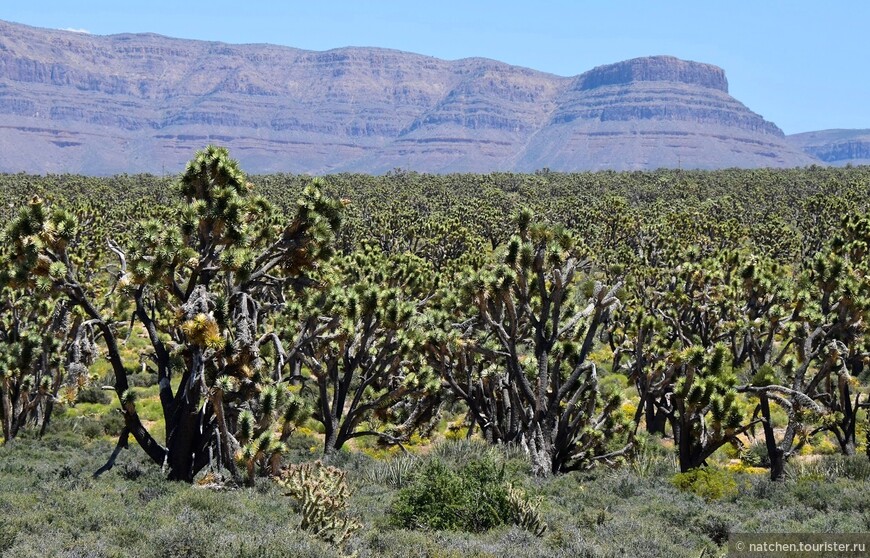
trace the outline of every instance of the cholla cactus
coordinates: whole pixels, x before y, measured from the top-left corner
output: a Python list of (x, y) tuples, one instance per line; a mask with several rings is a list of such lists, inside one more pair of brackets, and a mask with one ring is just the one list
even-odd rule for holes
[(315, 462), (292, 465), (284, 473), (278, 483), (288, 489), (287, 495), (298, 501), (302, 515), (301, 528), (332, 544), (341, 545), (357, 530), (363, 526), (356, 519), (347, 515), (349, 489), (346, 479), (346, 472), (334, 467), (324, 465), (320, 460)]
[(539, 537), (543, 536), (548, 527), (538, 510), (542, 501), (540, 498), (533, 500), (528, 497), (523, 490), (510, 485), (508, 488), (508, 502), (511, 510), (513, 522)]

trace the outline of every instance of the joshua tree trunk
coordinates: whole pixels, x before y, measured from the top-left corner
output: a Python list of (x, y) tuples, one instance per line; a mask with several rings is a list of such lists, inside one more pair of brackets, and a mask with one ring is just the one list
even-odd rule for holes
[(650, 396), (645, 402), (645, 415), (646, 429), (649, 434), (658, 434), (662, 436), (666, 434), (665, 429), (667, 422), (667, 415)]
[(785, 452), (777, 445), (771, 421), (771, 417), (768, 397), (766, 393), (762, 391), (759, 395), (761, 412), (763, 420), (762, 424), (765, 437), (765, 442), (770, 462), (770, 477), (772, 481), (781, 481), (785, 479)]
[(179, 480), (191, 483), (197, 471), (194, 466), (194, 461), (197, 456), (198, 427), (199, 417), (196, 409), (191, 409), (189, 404), (183, 403), (176, 408), (173, 418), (174, 426), (170, 432), (167, 449), (168, 453), (167, 462), (169, 469), (168, 480)]
[(535, 425), (535, 427), (526, 434), (528, 440), (526, 444), (530, 457), (532, 468), (532, 473), (537, 476), (548, 476), (554, 473), (553, 445), (549, 440), (549, 436), (541, 430), (541, 425)]
[(678, 459), (680, 470), (683, 473), (702, 466), (705, 461), (700, 452), (701, 446), (692, 435), (692, 422), (680, 419), (685, 418), (685, 412), (681, 409), (684, 405), (683, 401), (678, 401), (676, 405), (680, 410), (679, 415), (671, 417), (671, 424), (674, 435), (674, 439), (678, 446)]
[(3, 431), (4, 443), (7, 443), (12, 437), (12, 427), (13, 417), (12, 400), (9, 391), (9, 381), (5, 380), (1, 386), (0, 384), (0, 411), (2, 411), (2, 418), (1, 416)]
[(854, 400), (852, 400), (849, 385), (849, 380), (850, 376), (847, 374), (840, 374), (837, 379), (838, 384), (837, 388), (839, 393), (840, 399), (839, 404), (834, 408), (842, 414), (842, 418), (832, 430), (840, 446), (842, 455), (850, 456), (855, 455), (857, 443), (856, 429), (857, 423), (857, 414), (859, 409), (867, 407), (867, 402), (861, 402), (861, 393), (855, 395)]

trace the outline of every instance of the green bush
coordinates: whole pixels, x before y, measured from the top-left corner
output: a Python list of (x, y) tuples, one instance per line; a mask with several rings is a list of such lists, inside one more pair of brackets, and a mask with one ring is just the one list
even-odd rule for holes
[(737, 494), (738, 490), (737, 483), (733, 476), (727, 471), (714, 468), (700, 468), (677, 474), (672, 478), (673, 484), (680, 490), (693, 493), (709, 501), (722, 499)]
[(105, 435), (105, 432), (103, 424), (100, 418), (93, 416), (86, 416), (78, 419), (75, 423), (75, 427), (88, 439), (94, 439)]
[(479, 459), (470, 461), (459, 470), (452, 470), (437, 458), (429, 461), (419, 468), (410, 484), (400, 490), (392, 506), (391, 517), (395, 525), (407, 528), (426, 528), (436, 530), (456, 530), (472, 532), (482, 532), (511, 521), (513, 507), (510, 501), (509, 486), (505, 480), (504, 468), (491, 459)]
[(147, 388), (157, 384), (157, 375), (149, 372), (145, 372), (143, 373), (136, 373), (128, 375), (128, 381), (130, 386)]
[(100, 388), (100, 386), (94, 385), (89, 385), (79, 390), (75, 400), (79, 403), (88, 403), (106, 405), (110, 404), (112, 400), (111, 394), (107, 391)]
[(101, 420), (104, 433), (109, 436), (118, 436), (124, 427), (124, 419), (121, 413), (113, 409), (113, 410), (101, 416)]
[(745, 465), (752, 467), (759, 467), (770, 468), (770, 460), (766, 445), (763, 443), (755, 443), (739, 452), (738, 456)]
[(687, 526), (690, 530), (707, 537), (718, 546), (722, 546), (726, 544), (734, 520), (726, 514), (713, 510), (705, 510), (695, 514)]

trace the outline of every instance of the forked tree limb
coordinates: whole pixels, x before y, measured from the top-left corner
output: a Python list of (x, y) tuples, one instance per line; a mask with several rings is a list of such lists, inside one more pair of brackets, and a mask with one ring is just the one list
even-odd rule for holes
[(122, 449), (128, 448), (129, 444), (129, 436), (130, 432), (128, 428), (125, 426), (119, 435), (118, 441), (114, 450), (105, 464), (94, 472), (92, 478), (96, 479), (104, 473), (110, 470), (114, 467), (116, 460)]

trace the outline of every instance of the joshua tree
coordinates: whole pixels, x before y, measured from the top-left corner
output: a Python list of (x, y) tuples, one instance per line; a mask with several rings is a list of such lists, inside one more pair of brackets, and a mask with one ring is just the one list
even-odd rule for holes
[[(679, 453), (680, 468), (684, 471), (701, 466), (716, 450), (726, 444), (740, 444), (739, 436), (751, 428), (757, 421), (745, 422), (737, 401), (737, 380), (731, 348), (735, 346), (735, 320), (745, 312), (731, 284), (738, 259), (728, 252), (721, 252), (718, 256), (702, 258), (697, 251), (687, 250), (683, 261), (666, 272), (656, 274), (651, 282), (642, 286), (632, 303), (638, 305), (621, 315), (615, 363), (619, 364), (623, 355), (628, 357), (622, 365), (635, 380), (640, 398), (636, 421), (646, 414), (648, 430), (663, 432), (662, 417), (670, 424)], [(742, 346), (749, 341), (741, 340), (741, 356), (750, 349)]]
[[(87, 376), (80, 374), (83, 368), (80, 363), (94, 357), (86, 327), (80, 315), (72, 317), (66, 302), (46, 299), (34, 291), (0, 287), (0, 418), (4, 443), (13, 439), (28, 422), (39, 428), (40, 435), (44, 433), (50, 421), (54, 404), (66, 378), (70, 382), (70, 394), (74, 396), (80, 384), (88, 380)], [(66, 352), (70, 359), (63, 359)], [(73, 373), (67, 375), (67, 368)]]
[[(360, 250), (335, 262), (330, 271), (321, 276), (322, 290), (309, 292), (303, 304), (291, 306), (291, 332), (297, 332), (290, 354), (298, 370), (306, 369), (309, 374), (303, 381), (313, 381), (317, 393), (313, 416), (325, 426), (325, 453), (339, 449), (350, 439), (362, 436), (374, 436), (389, 443), (405, 442), (416, 428), (431, 419), (438, 383), (421, 354), (420, 312), (431, 285), (432, 268), (423, 260), (410, 254), (388, 255), (375, 245), (365, 245)], [(393, 425), (382, 429), (376, 423)]]
[[(75, 238), (76, 222), (72, 215), (59, 210), (49, 211), (41, 200), (34, 200), (11, 225), (6, 235), (13, 244), (14, 280), (23, 283), (41, 281), (49, 291), (81, 309), (95, 333), (102, 340), (115, 375), (115, 387), (125, 421), (118, 446), (104, 469), (110, 467), (131, 434), (154, 462), (167, 467), (170, 479), (189, 481), (211, 461), (236, 471), (236, 460), (256, 461), (281, 449), (261, 437), (246, 439), (251, 432), (239, 416), (251, 412), (262, 433), (269, 429), (262, 425), (278, 418), (281, 405), (292, 400), (280, 378), (285, 352), (270, 324), (271, 316), (285, 303), (287, 292), (302, 290), (311, 284), (306, 274), (328, 255), (330, 242), (340, 223), (338, 204), (322, 196), (316, 183), (306, 187), (289, 222), (283, 222), (263, 199), (249, 195), (251, 186), (225, 149), (211, 146), (196, 154), (179, 181), (179, 189), (183, 199), (175, 227), (154, 221), (141, 223), (129, 248), (107, 241), (118, 261), (115, 285), (101, 289), (82, 279), (88, 268), (70, 260), (70, 242)], [(165, 445), (158, 442), (143, 426), (136, 411), (135, 399), (118, 346), (116, 322), (111, 318), (112, 309), (121, 307), (119, 297), (132, 301), (134, 319), (144, 330), (152, 345), (151, 359), (156, 369), (165, 425)], [(265, 395), (274, 388), (274, 397)]]
[(518, 444), (529, 453), (534, 473), (541, 475), (587, 467), (597, 461), (611, 460), (627, 452), (628, 446), (611, 449), (608, 445), (622, 426), (617, 419), (620, 401), (617, 394), (602, 402), (597, 366), (588, 359), (601, 325), (618, 302), (616, 294), (620, 285), (607, 287), (587, 275), (588, 262), (570, 234), (561, 229), (530, 225), (531, 214), (523, 211), (518, 220), (518, 234), (509, 241), (501, 264), (476, 275), (469, 283), (468, 295), (477, 313), (474, 332), (460, 329), (430, 339), (429, 356), (455, 394), (469, 405), (472, 418), (491, 441)]
[[(865, 337), (865, 326), (870, 308), (870, 280), (866, 263), (867, 248), (870, 243), (870, 221), (864, 218), (847, 217), (843, 221), (841, 231), (805, 266), (795, 291), (791, 314), (782, 320), (781, 348), (774, 359), (754, 358), (753, 369), (758, 369), (752, 384), (741, 389), (759, 395), (761, 412), (766, 421), (765, 438), (771, 461), (771, 474), (775, 481), (784, 478), (784, 462), (810, 436), (821, 431), (829, 431), (836, 437), (842, 454), (851, 455), (855, 453), (858, 410), (870, 406), (860, 391), (853, 393), (858, 375), (864, 370), (864, 363), (870, 354)], [(776, 441), (770, 424), (769, 400), (778, 404), (786, 413), (788, 421), (781, 439)], [(819, 422), (816, 428), (808, 432), (808, 423)]]

